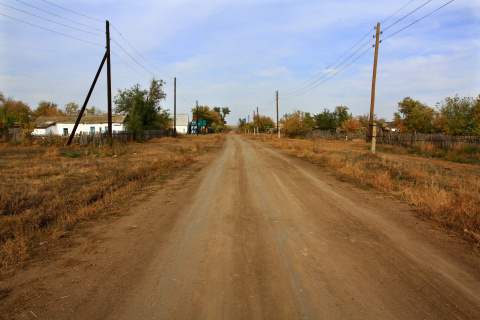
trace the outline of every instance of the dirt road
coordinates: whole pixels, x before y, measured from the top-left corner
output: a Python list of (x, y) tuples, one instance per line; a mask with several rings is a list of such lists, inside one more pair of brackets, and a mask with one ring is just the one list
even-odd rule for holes
[(37, 297), (31, 297), (30, 307), (13, 318), (63, 319), (480, 319), (480, 259), (468, 246), (448, 238), (444, 232), (433, 229), (429, 223), (420, 221), (407, 205), (353, 187), (349, 184), (339, 182), (313, 165), (286, 155), (261, 143), (230, 133), (224, 149), (206, 161), (210, 162), (202, 169), (201, 163), (176, 177), (133, 209), (129, 215), (99, 227), (90, 233), (85, 242), (48, 264), (40, 265), (15, 277), (10, 283), (12, 287), (30, 279), (29, 287), (37, 288)]

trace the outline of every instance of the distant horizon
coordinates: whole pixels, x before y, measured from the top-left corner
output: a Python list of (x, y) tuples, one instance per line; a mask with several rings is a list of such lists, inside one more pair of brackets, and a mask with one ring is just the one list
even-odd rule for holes
[[(105, 51), (105, 18), (111, 22), (112, 54), (112, 95), (137, 83), (146, 89), (153, 76), (166, 82), (164, 89), (168, 96), (161, 106), (173, 113), (173, 76), (177, 78), (177, 112), (189, 113), (197, 100), (201, 106), (230, 107), (231, 113), (226, 118), (228, 124), (236, 124), (239, 118), (247, 118), (258, 107), (261, 114), (276, 119), (275, 90), (280, 91), (279, 118), (297, 109), (315, 114), (344, 104), (355, 117), (369, 113), (373, 59), (374, 27), (380, 20), (383, 40), (379, 48), (375, 111), (379, 118), (392, 119), (398, 102), (407, 96), (433, 107), (447, 97), (477, 97), (480, 93), (480, 2), (457, 0), (450, 3), (446, 0), (420, 1), (327, 1), (320, 3), (313, 1), (235, 1), (217, 1), (161, 3), (143, 0), (141, 4), (116, 1), (106, 4), (83, 0), (72, 3), (58, 0), (42, 2), (6, 0), (0, 8), (0, 87), (5, 96), (27, 103), (33, 111), (42, 100), (56, 103), (60, 108), (72, 101), (82, 106)], [(88, 105), (107, 110), (106, 72), (104, 68)]]

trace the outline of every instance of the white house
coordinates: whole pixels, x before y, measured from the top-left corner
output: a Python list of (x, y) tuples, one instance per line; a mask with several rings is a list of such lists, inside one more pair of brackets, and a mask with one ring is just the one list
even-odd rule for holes
[[(33, 134), (38, 135), (67, 135), (71, 134), (78, 116), (40, 116), (35, 121), (35, 128)], [(83, 133), (103, 133), (108, 131), (108, 115), (90, 116), (85, 115), (81, 119), (76, 131), (76, 134)], [(126, 127), (125, 120), (126, 122), (127, 115), (112, 115), (112, 132), (126, 131)]]
[[(176, 125), (177, 133), (183, 134), (187, 134), (188, 132), (189, 119), (189, 115), (187, 114), (176, 114)], [(174, 115), (172, 114), (169, 115), (172, 120), (174, 119)]]

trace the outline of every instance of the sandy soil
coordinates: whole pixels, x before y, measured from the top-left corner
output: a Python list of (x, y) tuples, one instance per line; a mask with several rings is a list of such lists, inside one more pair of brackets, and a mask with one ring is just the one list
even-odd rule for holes
[(285, 154), (266, 145), (232, 133), (228, 137), (224, 149), (189, 167), (163, 185), (152, 188), (148, 197), (143, 199), (124, 216), (92, 227), (84, 236), (74, 239), (75, 246), (54, 251), (47, 261), (40, 261), (0, 281), (0, 318), (11, 319), (480, 319), (480, 257), (467, 245), (417, 218), (412, 207), (338, 181), (313, 165)]

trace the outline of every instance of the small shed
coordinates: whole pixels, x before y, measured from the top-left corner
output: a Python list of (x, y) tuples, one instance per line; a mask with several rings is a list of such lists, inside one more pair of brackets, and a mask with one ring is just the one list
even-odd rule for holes
[[(188, 133), (189, 121), (189, 115), (187, 114), (176, 114), (176, 127), (177, 133), (183, 134), (187, 134)], [(172, 114), (169, 115), (172, 120), (174, 119), (174, 115)]]

